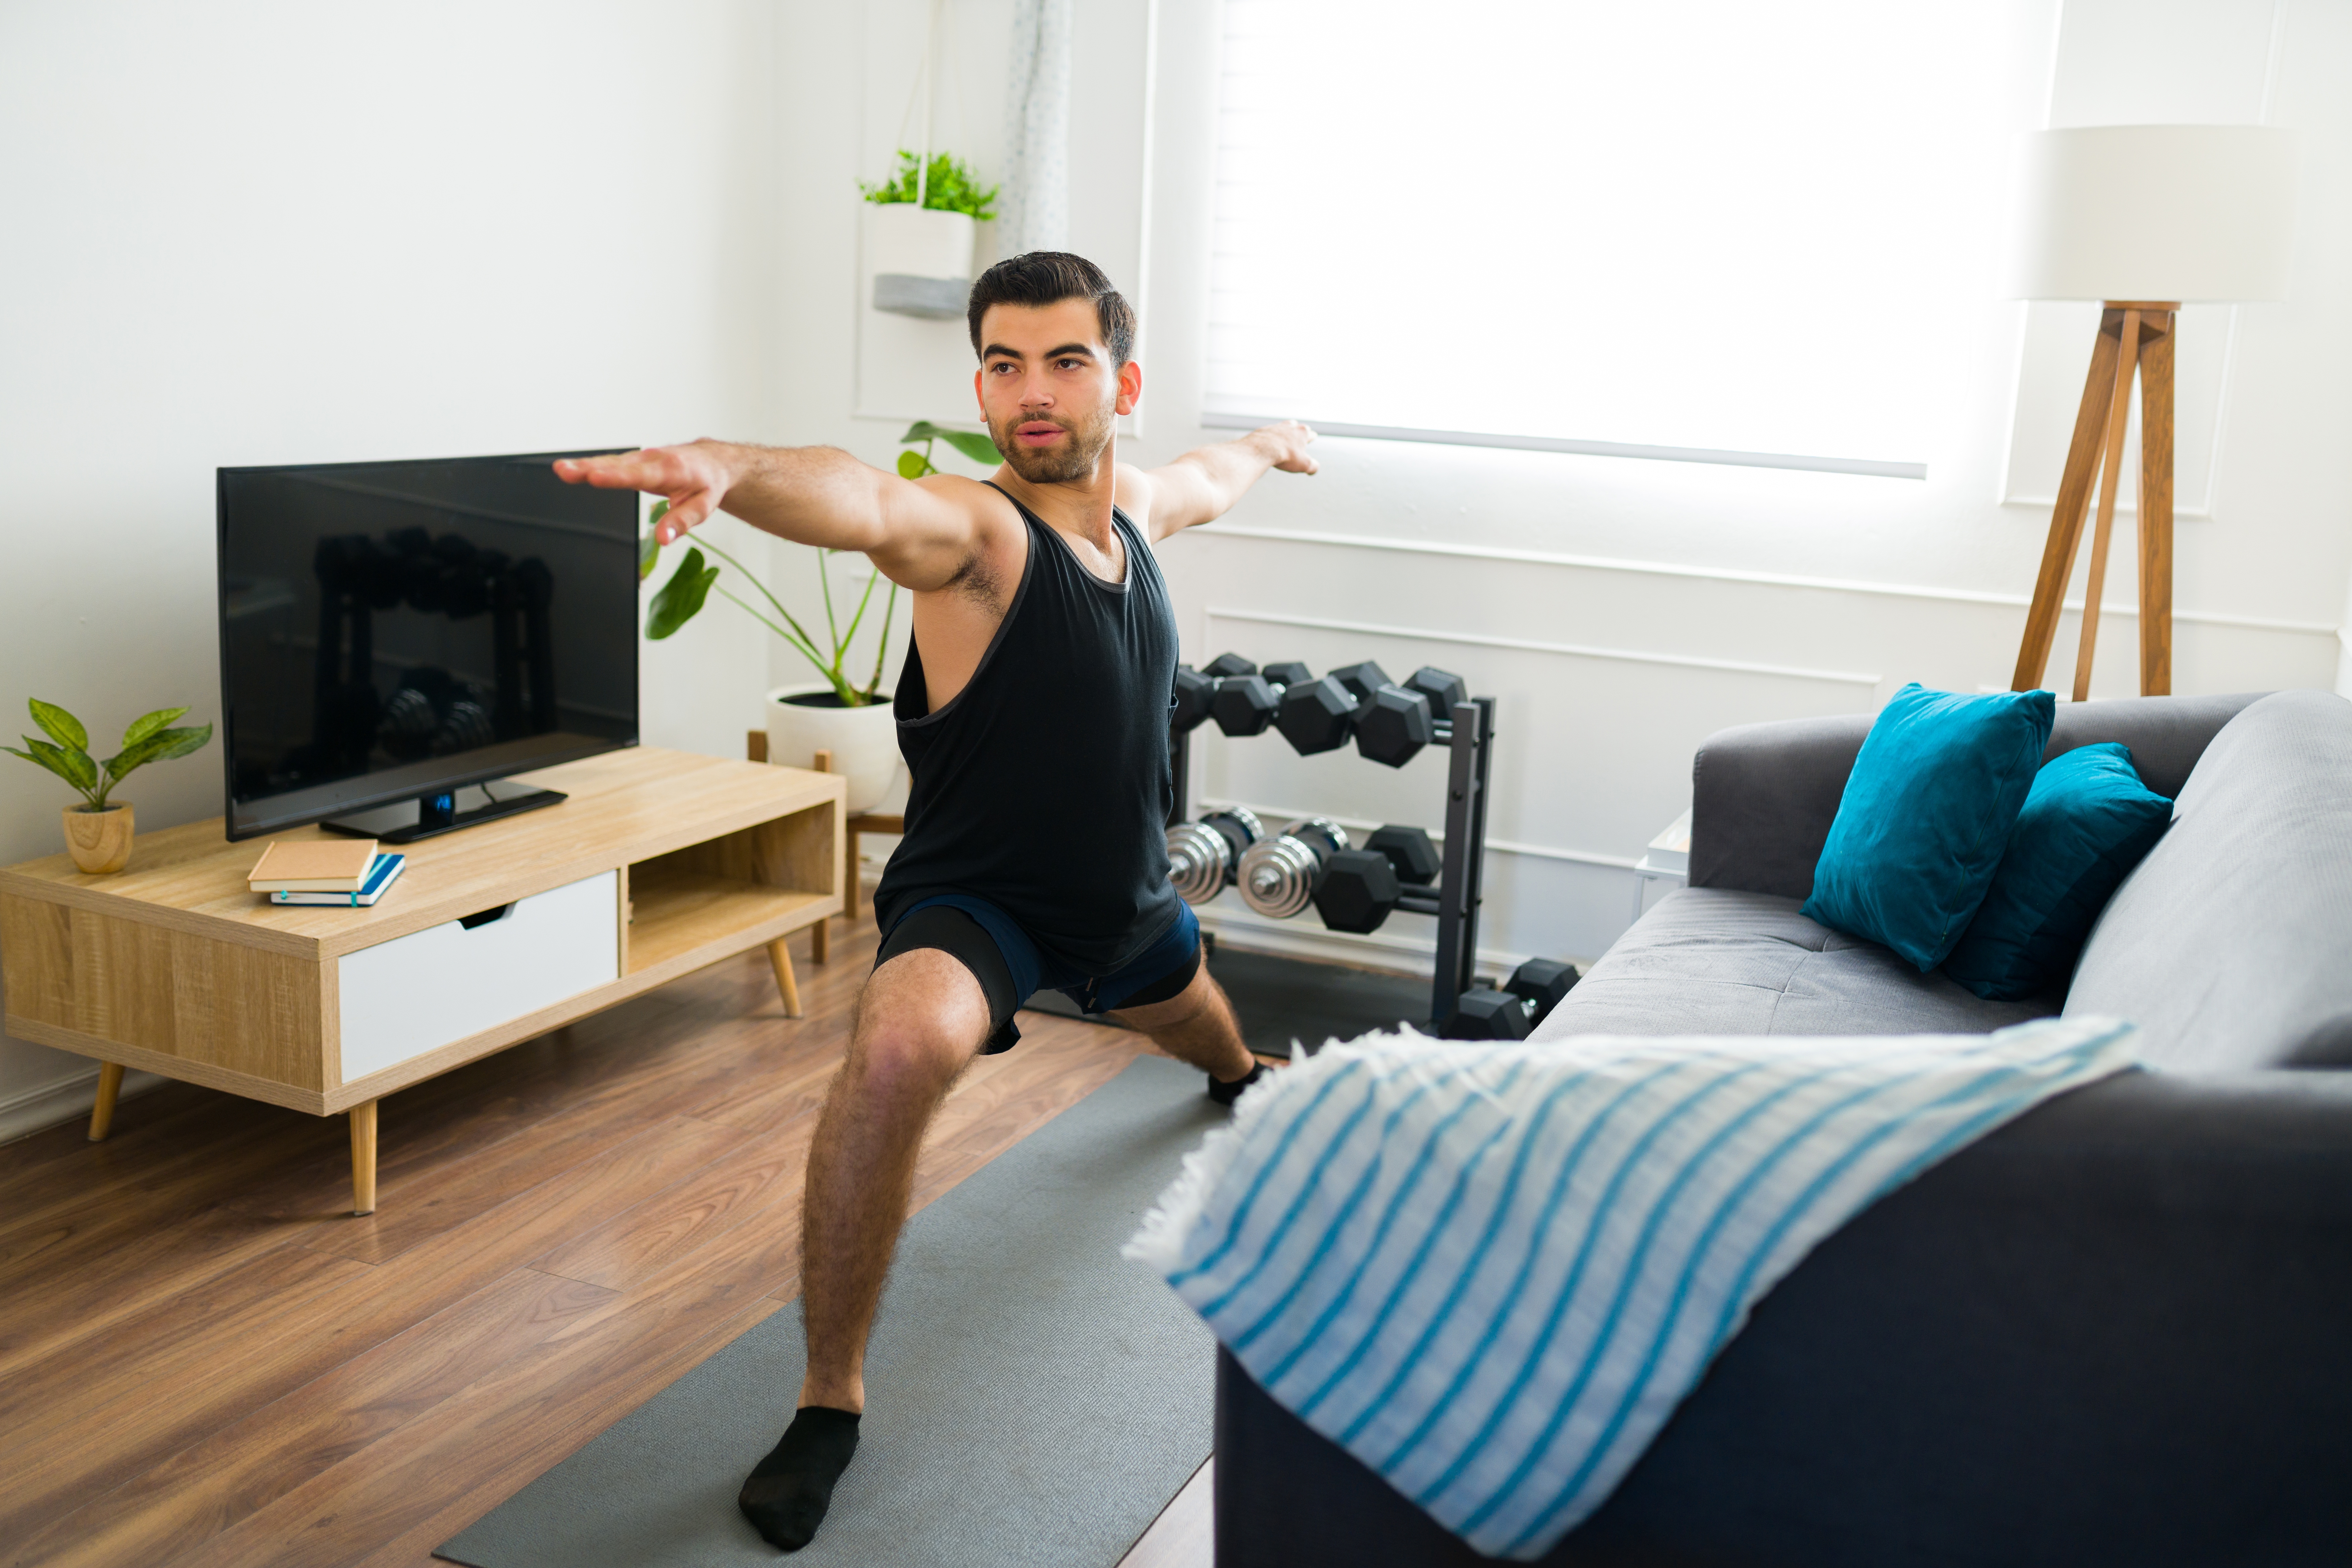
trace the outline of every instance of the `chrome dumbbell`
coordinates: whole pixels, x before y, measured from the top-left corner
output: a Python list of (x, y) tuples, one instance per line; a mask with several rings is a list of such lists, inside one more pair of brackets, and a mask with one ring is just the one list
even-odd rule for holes
[(1310, 817), (1287, 824), (1277, 837), (1261, 837), (1242, 853), (1234, 876), (1247, 906), (1262, 915), (1280, 919), (1292, 917), (1309, 906), (1325, 859), (1351, 847), (1346, 830), (1325, 817)]
[(1200, 820), (1179, 824), (1167, 831), (1166, 841), (1171, 868), (1170, 879), (1180, 897), (1192, 905), (1205, 905), (1234, 880), (1241, 856), (1265, 835), (1260, 820), (1244, 808), (1234, 807), (1205, 814)]

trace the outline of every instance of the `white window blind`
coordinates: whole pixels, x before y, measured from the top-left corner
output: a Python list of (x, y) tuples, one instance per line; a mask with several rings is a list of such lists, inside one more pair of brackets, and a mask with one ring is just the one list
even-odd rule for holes
[(1975, 354), (1975, 307), (1994, 295), (2010, 132), (2034, 120), (2047, 47), (2047, 5), (1874, 0), (1685, 0), (1650, 5), (1460, 0), (1439, 7), (1391, 0), (1225, 0), (1205, 420), (1224, 426), (1295, 415), (1347, 432), (1424, 439), (1462, 432), (1491, 443), (1923, 477), (1933, 434)]

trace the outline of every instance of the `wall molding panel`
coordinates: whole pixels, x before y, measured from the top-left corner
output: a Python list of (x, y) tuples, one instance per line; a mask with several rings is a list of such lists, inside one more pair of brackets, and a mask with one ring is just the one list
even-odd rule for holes
[[(1686, 578), (1726, 583), (2022, 609), (2030, 605), (2030, 595), (1936, 587), (1855, 579), (1829, 578), (1482, 545), (1275, 529), (1216, 523), (1187, 537), (1249, 539), (1314, 546), (1393, 552), (1587, 570)], [(2298, 621), (2175, 607), (2175, 621), (2296, 635), (2334, 637), (2339, 629), (2336, 624)], [(2137, 604), (2102, 602), (2102, 618), (2138, 618)], [(2079, 615), (2084, 604), (2079, 597), (2065, 601), (2065, 610)]]
[(1439, 642), (1585, 658), (1612, 660), (1714, 671), (1839, 683), (1874, 689), (1883, 677), (1875, 674), (1819, 669), (1615, 647), (1571, 644), (1210, 605), (1203, 610), (1205, 619), (1277, 625), (1416, 641)]

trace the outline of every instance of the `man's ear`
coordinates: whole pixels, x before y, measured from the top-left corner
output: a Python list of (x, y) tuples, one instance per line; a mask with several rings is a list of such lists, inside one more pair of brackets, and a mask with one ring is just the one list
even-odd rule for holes
[(975, 369), (973, 384), (975, 397), (975, 403), (981, 413), (983, 424), (986, 424), (986, 407), (982, 390), (984, 371), (984, 366)]
[(1120, 367), (1118, 377), (1118, 393), (1115, 405), (1116, 413), (1121, 415), (1131, 414), (1139, 404), (1142, 387), (1142, 374), (1139, 363), (1130, 360)]

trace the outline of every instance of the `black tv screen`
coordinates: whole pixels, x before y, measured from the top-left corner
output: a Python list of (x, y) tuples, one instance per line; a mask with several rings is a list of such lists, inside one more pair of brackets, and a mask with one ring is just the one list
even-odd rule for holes
[(217, 470), (219, 589), (227, 835), (234, 839), (443, 792), (635, 743), (637, 736), (636, 495), (562, 484), (551, 468), (555, 454)]

